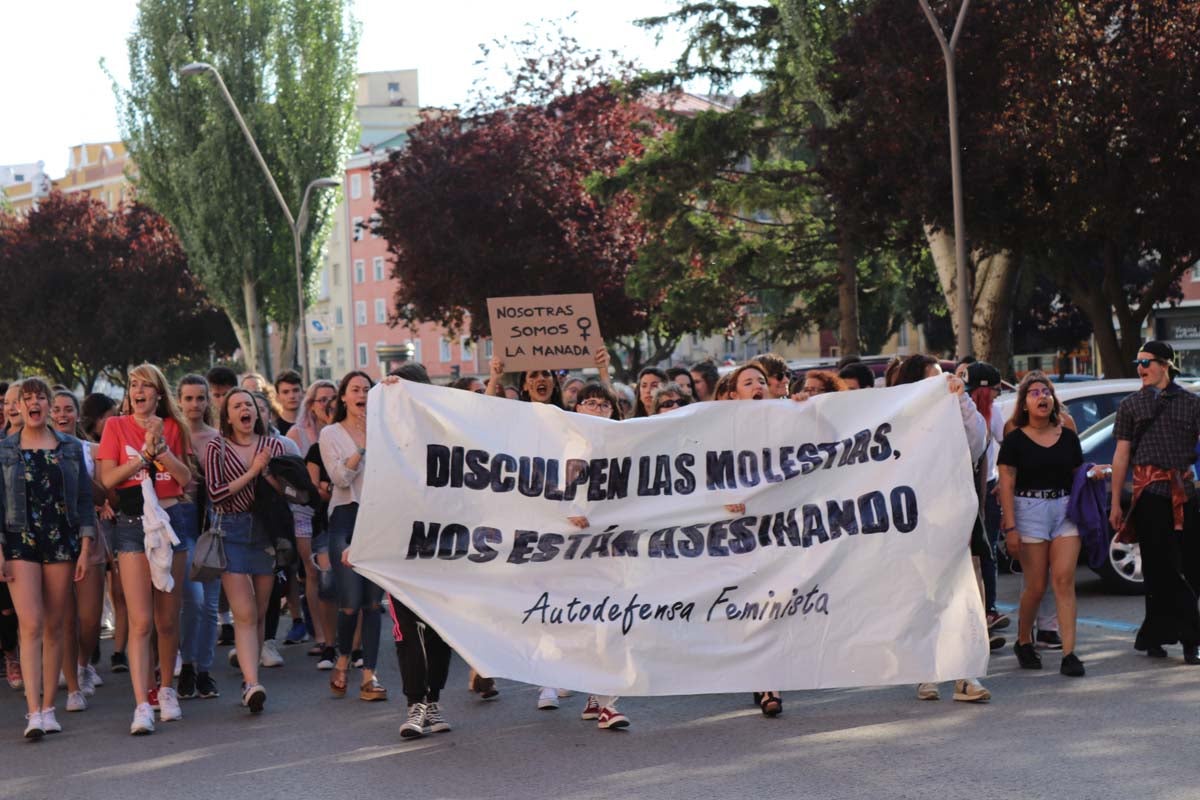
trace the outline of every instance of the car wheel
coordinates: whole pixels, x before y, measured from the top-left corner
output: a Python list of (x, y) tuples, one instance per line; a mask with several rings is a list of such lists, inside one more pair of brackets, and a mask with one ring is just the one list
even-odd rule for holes
[(1100, 575), (1109, 591), (1125, 595), (1143, 595), (1145, 590), (1140, 547), (1137, 543), (1125, 543), (1117, 541), (1114, 534), (1110, 539), (1107, 555), (1103, 564), (1095, 571)]

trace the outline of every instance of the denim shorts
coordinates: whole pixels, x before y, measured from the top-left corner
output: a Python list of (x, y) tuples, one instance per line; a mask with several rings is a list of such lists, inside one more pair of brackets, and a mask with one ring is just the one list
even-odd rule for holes
[(1075, 524), (1067, 518), (1067, 509), (1071, 498), (1065, 497), (1051, 499), (1016, 496), (1014, 500), (1015, 523), (1022, 542), (1029, 543), (1049, 542), (1062, 537), (1080, 536)]
[(311, 507), (289, 504), (293, 516), (294, 526), (294, 533), (297, 538), (312, 538), (313, 534), (313, 527), (314, 511)]
[(275, 555), (267, 536), (250, 512), (230, 514), (220, 514), (219, 525), (222, 532), (225, 553), (227, 561), (227, 572), (235, 574), (262, 575), (272, 575), (275, 569)]
[[(114, 553), (145, 553), (144, 540), (145, 535), (141, 516), (132, 517), (118, 512), (113, 526), (111, 546)], [(180, 542), (172, 548), (174, 552), (185, 552), (187, 547), (184, 535), (180, 535), (194, 525), (185, 518), (186, 514), (184, 504), (177, 503), (166, 510), (172, 526)]]

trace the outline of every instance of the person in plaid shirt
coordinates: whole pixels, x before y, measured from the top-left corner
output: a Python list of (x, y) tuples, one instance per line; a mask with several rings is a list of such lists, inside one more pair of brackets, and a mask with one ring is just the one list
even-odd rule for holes
[[(1165, 342), (1149, 341), (1142, 346), (1135, 361), (1143, 387), (1119, 405), (1114, 430), (1117, 445), (1113, 460), (1111, 523), (1121, 541), (1139, 541), (1143, 563), (1146, 615), (1135, 639), (1135, 648), (1159, 659), (1168, 655), (1163, 645), (1181, 643), (1186, 664), (1200, 665), (1200, 603), (1200, 519), (1190, 470), (1200, 432), (1200, 397), (1175, 384), (1174, 350)], [(1127, 520), (1119, 502), (1128, 468), (1133, 467), (1133, 500)]]

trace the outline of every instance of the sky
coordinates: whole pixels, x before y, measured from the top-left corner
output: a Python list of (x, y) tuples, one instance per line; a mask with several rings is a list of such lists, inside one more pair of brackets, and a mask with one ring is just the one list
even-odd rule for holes
[[(46, 172), (54, 179), (64, 174), (69, 146), (84, 142), (114, 141), (120, 138), (111, 81), (101, 66), (102, 59), (118, 83), (126, 83), (128, 64), (126, 41), (136, 21), (137, 0), (1, 0), (0, 23), (6, 33), (0, 51), (0, 164), (45, 162)], [(648, 68), (666, 66), (681, 52), (683, 39), (679, 31), (668, 31), (657, 46), (654, 34), (633, 26), (632, 20), (677, 9), (679, 0), (451, 0), (447, 2), (411, 2), (407, 0), (354, 0), (354, 15), (363, 26), (357, 65), (360, 72), (417, 68), (421, 105), (450, 106), (464, 102), (478, 72), (479, 44), (506, 35), (520, 35), (527, 25), (543, 19), (561, 19), (574, 12), (565, 27), (587, 47), (616, 51)]]

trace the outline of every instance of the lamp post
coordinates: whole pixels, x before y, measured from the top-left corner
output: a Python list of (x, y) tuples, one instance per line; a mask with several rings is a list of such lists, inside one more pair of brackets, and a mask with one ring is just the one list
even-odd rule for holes
[(304, 289), (302, 266), (302, 235), (308, 221), (308, 207), (311, 190), (315, 188), (330, 188), (340, 186), (341, 180), (334, 178), (319, 178), (312, 181), (305, 187), (298, 217), (293, 216), (243, 117), (220, 74), (213, 65), (202, 62), (192, 62), (180, 68), (178, 73), (184, 77), (207, 74), (214, 79), (245, 138), (275, 197), (282, 210), (293, 235), (297, 298), (297, 343), (296, 356), (306, 387), (310, 382), (305, 314)]

